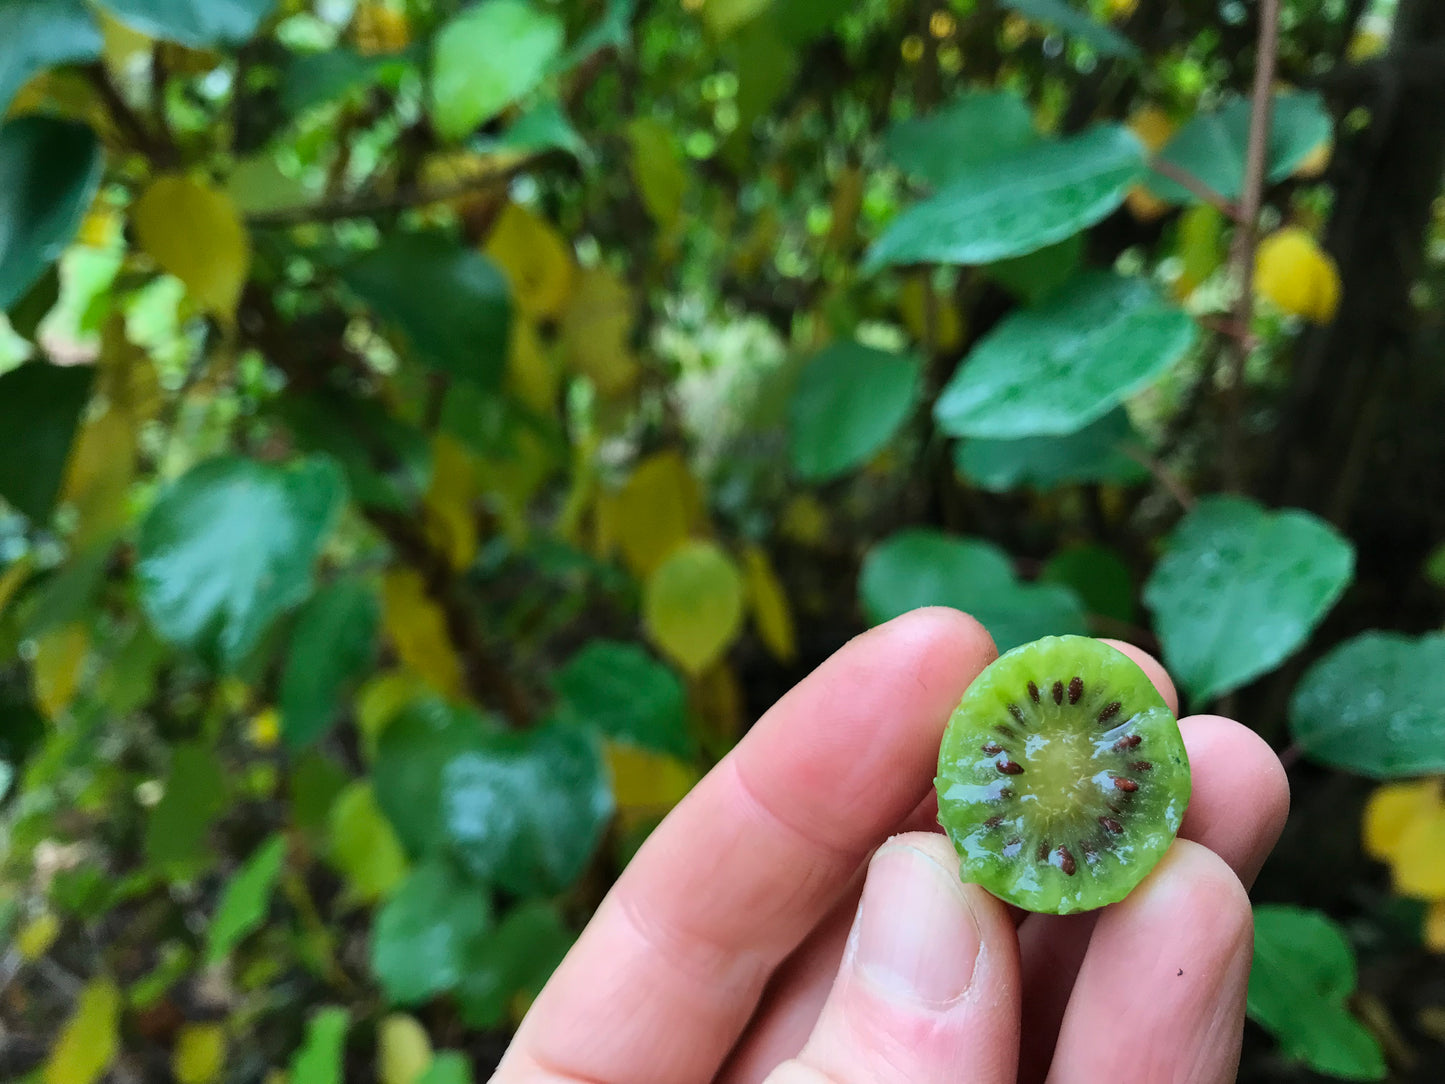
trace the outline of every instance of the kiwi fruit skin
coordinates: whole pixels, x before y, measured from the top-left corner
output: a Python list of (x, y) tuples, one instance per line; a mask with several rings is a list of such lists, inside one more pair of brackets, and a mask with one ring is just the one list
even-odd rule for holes
[(976, 677), (951, 716), (941, 744), (937, 778), (939, 820), (960, 855), (962, 878), (1027, 911), (1062, 914), (1091, 910), (1123, 899), (1160, 860), (1177, 834), (1191, 790), (1189, 761), (1175, 716), (1142, 669), (1117, 649), (1086, 636), (1041, 638), (1005, 653)]

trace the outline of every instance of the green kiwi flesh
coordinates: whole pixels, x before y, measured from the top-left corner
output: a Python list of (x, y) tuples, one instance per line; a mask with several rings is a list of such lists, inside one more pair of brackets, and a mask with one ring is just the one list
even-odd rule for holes
[(961, 857), (961, 876), (1004, 900), (1029, 911), (1064, 914), (1095, 909), (1124, 898), (1158, 862), (1175, 838), (1191, 794), (1190, 767), (1175, 716), (1144, 672), (1124, 654), (1102, 642), (1083, 636), (1047, 637), (1006, 652), (975, 679), (952, 714), (941, 745), (937, 779), (939, 820)]

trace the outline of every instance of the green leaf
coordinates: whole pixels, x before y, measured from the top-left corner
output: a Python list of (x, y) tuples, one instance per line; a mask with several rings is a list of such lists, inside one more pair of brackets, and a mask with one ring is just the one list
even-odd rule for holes
[(84, 0), (5, 0), (0, 5), (0, 40), (6, 44), (0, 51), (0, 117), (6, 113), (17, 91), (33, 76), (51, 67), (90, 60), (99, 56), (102, 46), (101, 34)]
[(51, 264), (41, 275), (9, 309), (6, 315), (14, 332), (26, 340), (35, 341), (39, 326), (59, 300), (61, 285), (58, 261)]
[(606, 770), (595, 740), (581, 729), (555, 723), (522, 732), (507, 731), (471, 711), (431, 700), (413, 704), (393, 719), (380, 736), (373, 778), (377, 798), (407, 848), (416, 855), (450, 853), (470, 875), (521, 896), (562, 891), (578, 876), (595, 849), (613, 810)]
[(1040, 141), (1028, 105), (1017, 95), (1009, 91), (969, 90), (948, 105), (927, 115), (896, 123), (885, 136), (885, 148), (891, 160), (903, 170), (935, 186), (943, 185), (967, 168), (1006, 157)]
[(1063, 0), (1001, 0), (1004, 6), (1013, 10), (1035, 22), (1046, 24), (1085, 43), (1102, 57), (1122, 57), (1139, 60), (1140, 54), (1138, 48), (1124, 36)]
[(551, 684), (568, 716), (590, 724), (606, 736), (645, 748), (688, 758), (695, 754), (695, 742), (687, 727), (686, 690), (675, 673), (636, 644), (598, 639), (588, 643), (552, 676)]
[(949, 606), (968, 612), (987, 628), (1001, 652), (1046, 635), (1085, 632), (1086, 626), (1082, 604), (1071, 589), (1057, 584), (1019, 583), (1006, 553), (983, 541), (953, 537), (930, 529), (905, 529), (872, 547), (863, 562), (859, 588), (864, 607), (873, 623), (882, 622), (919, 607), (937, 605)]
[(196, 48), (245, 42), (255, 34), (261, 22), (276, 7), (276, 0), (98, 0), (121, 21), (149, 37), (176, 42)]
[(352, 49), (336, 47), (322, 52), (290, 55), (283, 70), (279, 92), (281, 108), (286, 115), (294, 117), (311, 108), (336, 101), (383, 80), (394, 83), (417, 67), (414, 51), (378, 56), (362, 56)]
[(338, 763), (318, 750), (312, 749), (299, 754), (292, 763), (289, 774), (290, 815), (292, 824), (313, 839), (325, 831), (334, 805), (351, 780), (350, 774)]
[(824, 348), (803, 368), (789, 403), (789, 449), (794, 472), (807, 481), (822, 481), (836, 477), (866, 462), (885, 447), (910, 415), (919, 397), (922, 371), (921, 359), (874, 349), (853, 341), (841, 341)]
[(343, 1058), (346, 1034), (349, 1024), (349, 1015), (346, 1009), (335, 1007), (326, 1007), (315, 1012), (308, 1021), (304, 1041), (290, 1063), (288, 1084), (342, 1084)]
[(1247, 500), (1234, 497), (1214, 497), (1201, 501), (1177, 527), (1145, 588), (1144, 601), (1153, 613), (1171, 675), (1201, 702), (1232, 690), (1269, 671), (1299, 648), (1353, 578), (1354, 555), (1350, 543), (1320, 519), (1296, 509), (1272, 513)]
[[(1158, 157), (1184, 171), (1228, 199), (1238, 199), (1243, 191), (1251, 108), (1249, 100), (1235, 96), (1220, 111), (1197, 115), (1171, 138)], [(1289, 175), (1300, 162), (1333, 134), (1333, 121), (1318, 93), (1278, 93), (1273, 98), (1271, 127), (1267, 159), (1269, 182), (1279, 181)], [(1160, 174), (1151, 172), (1147, 179), (1148, 188), (1161, 198), (1173, 202), (1197, 203), (1199, 197)]]
[(0, 458), (0, 496), (37, 526), (47, 525), (57, 498), (80, 415), (89, 399), (95, 369), (88, 366), (62, 367), (41, 361), (26, 363), (0, 377), (0, 433), (5, 433), (5, 455)]
[(381, 608), (375, 593), (359, 582), (342, 580), (317, 593), (298, 613), (279, 690), (282, 737), (290, 749), (300, 749), (319, 739), (336, 719), (344, 691), (367, 671), (373, 659)]
[(495, 1028), (505, 1023), (509, 1006), (518, 993), (533, 995), (540, 991), (576, 939), (552, 904), (532, 901), (514, 908), (491, 934), (475, 943), (457, 996), (463, 1020), (468, 1026), (476, 1028)]
[(1082, 544), (1060, 551), (1046, 563), (1040, 574), (1040, 581), (1066, 585), (1075, 591), (1091, 615), (1098, 615), (1131, 624), (1135, 618), (1135, 586), (1129, 568), (1115, 550), (1100, 545)]
[(558, 71), (569, 71), (600, 50), (609, 48), (619, 51), (628, 50), (632, 43), (632, 26), (637, 0), (607, 0), (603, 14), (573, 45), (553, 68)]
[[(396, 328), (419, 363), (490, 389), (499, 385), (504, 370), (510, 331), (511, 309), (506, 278), (487, 256), (436, 233), (395, 233), (342, 274), (347, 286), (371, 309), (379, 320)], [(447, 318), (438, 318), (438, 298), (447, 298)]]
[(8, 310), (58, 257), (76, 233), (96, 193), (102, 170), (102, 155), (99, 142), (89, 126), (32, 115), (6, 121), (0, 128), (0, 311)]
[(188, 880), (207, 867), (215, 857), (207, 840), (211, 824), (227, 804), (227, 787), (225, 775), (214, 751), (207, 745), (197, 742), (176, 745), (172, 751), (170, 768), (161, 799), (150, 812), (144, 839), (146, 861), (173, 882)]
[(957, 370), (934, 405), (937, 425), (948, 435), (1000, 439), (1071, 434), (1101, 418), (1134, 393), (1146, 387), (1194, 344), (1198, 328), (1185, 312), (1163, 301), (1150, 282), (1103, 272), (1084, 273), (1039, 305), (1014, 312), (978, 342)]
[(1350, 772), (1383, 779), (1445, 773), (1445, 704), (1439, 696), (1439, 677), (1445, 664), (1445, 635), (1433, 634), (1415, 638), (1391, 632), (1367, 632), (1337, 647), (1313, 664), (1295, 689), (1289, 711), (1291, 736), (1306, 754), (1316, 761)]
[(565, 32), (558, 17), (538, 10), (523, 0), (487, 0), (462, 11), (441, 30), (434, 42), (431, 92), (432, 118), (437, 131), (444, 139), (460, 139), (539, 86), (562, 47)]
[(202, 463), (168, 486), (141, 525), (138, 543), (142, 604), (156, 630), (165, 640), (190, 647), (232, 669), (245, 659), (277, 616), (304, 600), (311, 591), (316, 558), (339, 513), (345, 490), (339, 471), (331, 461), (315, 457), (285, 468), (230, 456)]
[(709, 30), (714, 36), (720, 38), (725, 37), (758, 17), (772, 4), (773, 0), (705, 0), (701, 9), (701, 15)]
[(434, 860), (416, 868), (378, 914), (372, 934), (371, 967), (392, 1005), (415, 1005), (456, 986), (465, 976), (472, 947), (491, 927), (491, 900), (484, 887), (460, 877), (445, 860)]
[(209, 930), (205, 961), (208, 965), (217, 963), (228, 955), (236, 945), (262, 925), (269, 909), (272, 895), (281, 873), (286, 855), (286, 839), (278, 834), (262, 844), (231, 878), (223, 892)]
[(1132, 134), (1118, 125), (1101, 125), (1064, 140), (1029, 143), (1006, 155), (964, 166), (935, 195), (912, 206), (896, 217), (868, 252), (864, 270), (913, 263), (985, 264), (1034, 251), (1060, 241), (1099, 221), (1119, 206), (1144, 169), (1143, 148)]
[(1135, 430), (1123, 408), (1117, 408), (1077, 432), (1063, 436), (1026, 437), (1012, 440), (964, 439), (953, 447), (957, 469), (980, 487), (992, 491), (1005, 491), (1026, 485), (1043, 490), (1070, 483), (1097, 482), (1132, 483), (1148, 475), (1146, 469), (1120, 449), (1127, 446), (1143, 449), (1143, 439)]
[(416, 1084), (473, 1084), (473, 1078), (469, 1062), (465, 1055), (452, 1051), (438, 1053), (426, 1071), (417, 1080)]
[(513, 151), (533, 153), (551, 150), (563, 150), (584, 163), (593, 157), (590, 149), (556, 101), (541, 101), (514, 121), (506, 130), (496, 137), (480, 137), (472, 141), (471, 148), (481, 153), (491, 153), (499, 151)]
[(987, 275), (1016, 297), (1028, 304), (1036, 304), (1071, 280), (1079, 269), (1083, 258), (1085, 235), (1078, 233), (1060, 242), (1024, 255), (996, 262), (985, 267)]
[(1345, 1002), (1357, 987), (1355, 953), (1340, 928), (1321, 912), (1282, 905), (1262, 905), (1255, 908), (1254, 958), (1248, 984), (1247, 1007), (1250, 1016), (1279, 1040), (1283, 1054), (1319, 1072), (1349, 1080), (1383, 1080), (1388, 1070), (1379, 1044), (1348, 1010)]
[(328, 815), (329, 834), (327, 860), (346, 880), (346, 898), (348, 902), (373, 903), (390, 895), (409, 873), (407, 859), (394, 830), (378, 806), (371, 783), (366, 778), (354, 781), (337, 795)]
[(428, 439), (420, 429), (390, 413), (376, 401), (333, 392), (325, 394), (288, 394), (280, 397), (274, 408), (303, 452), (328, 454), (343, 467), (351, 496), (361, 505), (399, 512), (413, 511), (426, 491), (431, 473), (431, 454)]

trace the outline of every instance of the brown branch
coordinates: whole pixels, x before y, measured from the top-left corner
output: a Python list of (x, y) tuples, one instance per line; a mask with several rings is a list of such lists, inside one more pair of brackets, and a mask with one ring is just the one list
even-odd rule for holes
[[(1251, 98), (1251, 114), (1239, 224), (1235, 232), (1230, 257), (1231, 270), (1239, 290), (1233, 313), (1233, 322), (1242, 329), (1251, 328), (1254, 310), (1253, 277), (1259, 218), (1262, 207), (1272, 108), (1271, 94), (1277, 53), (1280, 0), (1261, 0), (1261, 26)], [(1243, 451), (1242, 447), (1245, 373), (1249, 350), (1242, 338), (1229, 340), (1230, 377), (1225, 407), (1224, 471), (1226, 488), (1238, 492), (1243, 487)]]
[(1201, 200), (1218, 208), (1228, 218), (1238, 223), (1243, 221), (1241, 209), (1238, 205), (1200, 179), (1192, 173), (1174, 163), (1157, 158), (1150, 162), (1150, 168), (1155, 172), (1179, 185)]

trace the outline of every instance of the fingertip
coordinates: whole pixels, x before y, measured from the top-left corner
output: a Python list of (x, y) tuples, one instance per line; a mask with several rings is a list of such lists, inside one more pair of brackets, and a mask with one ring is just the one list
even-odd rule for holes
[(1233, 940), (1241, 940), (1252, 928), (1252, 909), (1246, 890), (1232, 867), (1219, 855), (1207, 847), (1190, 839), (1180, 838), (1175, 841), (1158, 865), (1120, 906), (1132, 905), (1133, 910), (1166, 908), (1174, 916), (1207, 917), (1219, 928), (1220, 923)]
[(998, 650), (991, 636), (982, 624), (968, 613), (946, 606), (930, 606), (912, 610), (878, 626), (863, 635), (867, 637), (877, 635), (905, 638), (921, 645), (956, 654), (959, 658), (980, 669), (998, 657)]
[(1179, 699), (1176, 687), (1163, 665), (1151, 654), (1136, 646), (1120, 640), (1109, 638), (1101, 638), (1102, 642), (1108, 644), (1127, 656), (1139, 666), (1150, 679), (1173, 712), (1179, 713)]

